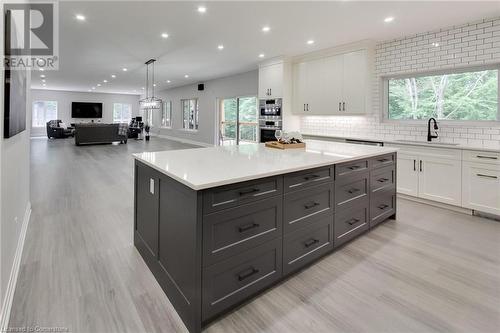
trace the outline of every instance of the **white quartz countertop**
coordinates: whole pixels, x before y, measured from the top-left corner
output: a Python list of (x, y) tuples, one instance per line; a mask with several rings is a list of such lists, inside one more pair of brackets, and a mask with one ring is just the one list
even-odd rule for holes
[(467, 150), (473, 150), (489, 152), (500, 152), (500, 141), (498, 141), (498, 145), (494, 146), (483, 146), (468, 144), (450, 144), (442, 143), (438, 141), (434, 141), (431, 143), (424, 141), (400, 140), (386, 140), (381, 138), (373, 137), (357, 137), (337, 135), (322, 134), (302, 133), (305, 136), (317, 138), (323, 137), (326, 138), (338, 139), (363, 140), (369, 141), (382, 142), (385, 144), (406, 145), (420, 146), (440, 148), (456, 149)]
[(282, 150), (266, 147), (262, 144), (201, 148), (154, 152), (146, 152), (134, 154), (134, 158), (148, 165), (162, 173), (174, 179), (195, 190), (199, 190), (255, 179), (303, 170), (371, 157), (397, 151), (397, 148), (380, 147), (312, 140), (306, 140), (306, 148)]

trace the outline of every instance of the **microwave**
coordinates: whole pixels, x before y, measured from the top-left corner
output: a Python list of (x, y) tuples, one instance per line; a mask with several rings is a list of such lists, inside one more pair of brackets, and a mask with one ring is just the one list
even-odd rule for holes
[(260, 117), (281, 117), (282, 113), (282, 101), (281, 97), (276, 99), (263, 99), (259, 100), (259, 107)]

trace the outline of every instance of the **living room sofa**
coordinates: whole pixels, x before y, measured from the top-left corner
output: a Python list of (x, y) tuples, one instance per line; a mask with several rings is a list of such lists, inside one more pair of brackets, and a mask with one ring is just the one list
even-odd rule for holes
[(88, 124), (75, 124), (75, 145), (90, 144), (112, 143), (114, 142), (127, 143), (128, 133), (128, 124), (101, 124), (92, 123)]

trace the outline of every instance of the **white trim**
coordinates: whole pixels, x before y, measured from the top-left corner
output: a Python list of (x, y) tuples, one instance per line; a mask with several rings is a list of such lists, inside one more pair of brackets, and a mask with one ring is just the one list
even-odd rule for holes
[(471, 209), (464, 208), (457, 206), (455, 206), (431, 200), (421, 198), (400, 193), (397, 193), (397, 197), (399, 198), (408, 200), (433, 206), (457, 212), (469, 215), (473, 215)]
[(151, 134), (154, 136), (162, 138), (180, 142), (190, 144), (196, 145), (204, 147), (214, 147), (214, 145), (203, 142), (181, 138), (178, 137), (161, 134)]
[(14, 293), (16, 288), (17, 280), (19, 272), (21, 260), (24, 247), (25, 238), (31, 214), (31, 204), (32, 203), (28, 202), (25, 213), (18, 241), (13, 263), (10, 274), (5, 296), (3, 300), (0, 316), (0, 332), (6, 332), (8, 327), (13, 299)]

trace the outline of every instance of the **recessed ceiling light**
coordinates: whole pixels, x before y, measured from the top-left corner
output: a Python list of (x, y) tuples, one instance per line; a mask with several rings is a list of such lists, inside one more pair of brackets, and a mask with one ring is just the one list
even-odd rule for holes
[(189, 78), (189, 75), (185, 74), (187, 75), (184, 75), (185, 78)]
[(268, 26), (264, 26), (262, 29), (263, 32), (269, 32), (270, 31), (270, 27)]
[(163, 38), (167, 38), (170, 36), (166, 33), (162, 33), (161, 36)]
[(431, 44), (435, 47), (439, 47), (440, 45), (440, 44), (436, 42)]
[(116, 75), (112, 74), (111, 77), (112, 78), (116, 78)]
[(308, 39), (307, 44), (311, 45), (314, 44), (314, 40), (309, 40)]
[(393, 21), (394, 19), (394, 17), (388, 17), (384, 19), (384, 22), (388, 23)]
[(154, 87), (156, 87), (156, 84), (153, 84)]
[(265, 55), (261, 53), (261, 55), (260, 53), (258, 57), (260, 58), (264, 58), (265, 56)]
[(78, 14), (75, 16), (77, 20), (81, 21), (85, 21), (86, 17), (84, 15)]
[(218, 49), (221, 50), (225, 49), (223, 48), (225, 47), (221, 44), (222, 45), (218, 45)]
[(122, 68), (122, 71), (126, 72), (128, 69), (126, 68)]
[(207, 9), (205, 9), (207, 8), (203, 6), (199, 6), (197, 10), (199, 11), (197, 12), (204, 13), (205, 13)]
[(107, 83), (108, 82), (105, 78), (103, 81), (103, 83)]
[(98, 87), (102, 86), (100, 85), (102, 84), (97, 84)]
[(170, 83), (171, 83), (171, 80), (168, 80), (165, 82)]
[(44, 78), (47, 77), (43, 74), (39, 76), (42, 78)]

